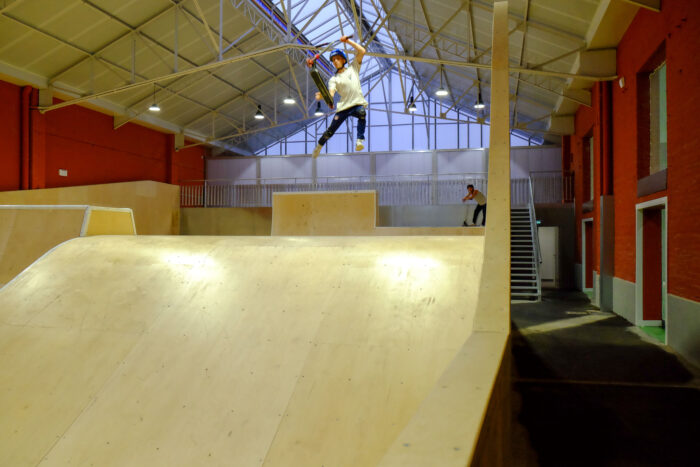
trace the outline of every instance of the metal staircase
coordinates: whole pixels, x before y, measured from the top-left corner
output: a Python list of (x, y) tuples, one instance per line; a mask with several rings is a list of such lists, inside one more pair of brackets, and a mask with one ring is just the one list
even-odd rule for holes
[(532, 185), (530, 180), (530, 201), (528, 206), (511, 208), (511, 301), (539, 301), (541, 297), (541, 281), (539, 271), (541, 260), (539, 248), (539, 243), (532, 191)]

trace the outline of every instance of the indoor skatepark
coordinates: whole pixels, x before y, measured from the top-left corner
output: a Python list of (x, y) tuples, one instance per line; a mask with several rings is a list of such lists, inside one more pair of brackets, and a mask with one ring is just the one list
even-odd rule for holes
[[(12, 421), (3, 435), (3, 463), (10, 465), (127, 465), (406, 465), (406, 445), (435, 459), (436, 449), (460, 462), (473, 450), (490, 392), (472, 386), (490, 383), (501, 364), (506, 334), (469, 341), (475, 329), (484, 247), (484, 236), (287, 236), (305, 217), (311, 227), (327, 216), (311, 199), (329, 194), (298, 194), (296, 205), (287, 198), (272, 222), (278, 234), (269, 237), (95, 236), (71, 239), (50, 250), (0, 291), (5, 348), (3, 352), (3, 410)], [(437, 443), (451, 446), (425, 445), (425, 427), (412, 434), (424, 411), (431, 412), (430, 396), (438, 390), (441, 403), (454, 399), (450, 408), (473, 420)], [(361, 226), (364, 216), (374, 220), (375, 212), (365, 207), (376, 199), (373, 192), (329, 195), (344, 198), (345, 215)], [(445, 380), (455, 364), (463, 370), (451, 381)], [(303, 214), (298, 210), (309, 203), (318, 207)], [(465, 387), (475, 391), (465, 406)], [(464, 378), (467, 367), (479, 377)]]
[[(159, 0), (151, 2), (9, 0), (0, 3), (0, 295), (0, 465), (321, 465), (374, 466), (695, 465), (694, 439), (700, 414), (697, 236), (693, 223), (696, 193), (693, 95), (699, 12), (693, 2), (532, 0), (446, 2), (442, 0)], [(343, 73), (356, 69), (364, 112), (344, 108)], [(347, 118), (334, 133), (328, 129), (337, 117)], [(313, 95), (328, 82), (324, 103)]]

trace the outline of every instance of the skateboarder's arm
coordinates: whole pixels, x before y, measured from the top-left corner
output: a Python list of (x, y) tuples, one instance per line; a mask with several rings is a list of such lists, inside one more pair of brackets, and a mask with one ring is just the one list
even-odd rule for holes
[(350, 39), (346, 36), (341, 37), (341, 42), (345, 42), (354, 48), (356, 52), (355, 60), (356, 60), (358, 64), (361, 64), (365, 53), (366, 53), (366, 49), (360, 45)]
[[(322, 99), (322, 96), (320, 92), (316, 92), (315, 94), (315, 98), (318, 102), (319, 101)], [(329, 89), (329, 94), (331, 98), (332, 100), (336, 91), (334, 87), (333, 89)]]

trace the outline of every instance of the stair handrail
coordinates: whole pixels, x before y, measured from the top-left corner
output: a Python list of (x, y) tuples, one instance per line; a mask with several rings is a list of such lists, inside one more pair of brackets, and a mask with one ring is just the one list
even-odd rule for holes
[(542, 261), (538, 231), (537, 221), (534, 202), (534, 193), (532, 176), (528, 174), (528, 181), (530, 196), (528, 206), (530, 219), (531, 233), (536, 253), (537, 262), (535, 271), (536, 273), (537, 290), (538, 300), (541, 296), (541, 291), (540, 268)]

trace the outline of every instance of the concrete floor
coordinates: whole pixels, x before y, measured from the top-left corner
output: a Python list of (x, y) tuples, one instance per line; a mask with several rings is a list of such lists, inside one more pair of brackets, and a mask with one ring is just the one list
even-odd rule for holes
[(682, 360), (668, 348), (615, 314), (599, 312), (581, 292), (550, 291), (544, 294), (542, 302), (537, 304), (516, 304), (512, 305), (513, 405), (512, 466), (700, 466), (698, 439), (700, 431), (700, 372)]

